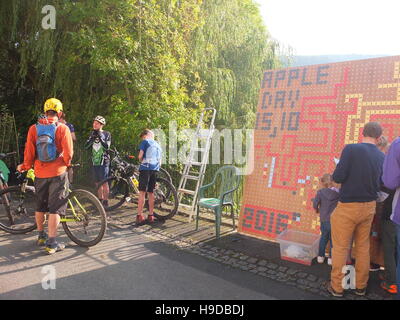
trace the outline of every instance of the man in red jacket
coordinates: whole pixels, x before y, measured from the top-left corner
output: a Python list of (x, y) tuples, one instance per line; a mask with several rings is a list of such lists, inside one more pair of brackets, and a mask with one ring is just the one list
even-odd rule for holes
[[(35, 172), (35, 191), (37, 198), (37, 206), (35, 214), (36, 221), (39, 234), (37, 242), (38, 245), (46, 245), (45, 249), (48, 254), (53, 254), (58, 251), (62, 250), (65, 246), (61, 243), (57, 243), (56, 239), (57, 233), (57, 228), (60, 222), (60, 214), (64, 214), (66, 209), (69, 184), (67, 170), (70, 165), (73, 154), (73, 145), (70, 131), (68, 127), (58, 121), (63, 112), (63, 107), (61, 101), (52, 97), (46, 101), (44, 105), (44, 110), (46, 118), (39, 120), (39, 123), (31, 126), (28, 132), (24, 155), (24, 162), (17, 167), (17, 170), (21, 172), (34, 168)], [(50, 143), (52, 139), (41, 144), (41, 140), (43, 136), (40, 132), (50, 129), (55, 127), (54, 138), (54, 144)], [(48, 238), (44, 230), (45, 213), (49, 213), (48, 230)], [(53, 159), (49, 151), (55, 145)]]

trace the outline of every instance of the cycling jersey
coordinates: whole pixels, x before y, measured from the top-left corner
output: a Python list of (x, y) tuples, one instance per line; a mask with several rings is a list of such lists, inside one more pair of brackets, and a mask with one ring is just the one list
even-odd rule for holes
[(108, 166), (110, 163), (110, 156), (108, 153), (111, 143), (111, 134), (106, 131), (93, 131), (91, 135), (87, 141), (85, 145), (86, 149), (92, 148), (92, 162), (94, 166), (104, 165)]

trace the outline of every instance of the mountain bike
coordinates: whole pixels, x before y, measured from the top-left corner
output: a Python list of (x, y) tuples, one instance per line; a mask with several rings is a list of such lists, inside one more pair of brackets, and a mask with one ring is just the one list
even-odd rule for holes
[[(164, 168), (160, 167), (160, 169), (157, 175), (160, 178), (166, 179), (167, 180), (173, 185), (172, 177), (171, 177), (170, 173), (166, 170)], [(112, 152), (117, 155), (121, 158), (120, 154), (119, 153), (115, 148)], [(128, 155), (129, 159), (136, 159), (136, 157), (131, 155)]]
[[(60, 216), (60, 221), (67, 236), (74, 242), (80, 246), (85, 247), (93, 246), (100, 242), (104, 236), (107, 224), (106, 215), (104, 208), (96, 196), (86, 190), (80, 189), (73, 190), (69, 189), (69, 194), (67, 198), (67, 208), (65, 214)], [(11, 234), (22, 234), (27, 233), (36, 229), (35, 212), (36, 202), (35, 187), (28, 184), (35, 179), (33, 168), (24, 173), (17, 173), (18, 179), (23, 181), (19, 185), (6, 188), (0, 191), (0, 229)]]
[[(4, 176), (4, 174), (0, 169), (0, 190), (4, 189), (4, 188), (8, 187), (6, 180)], [(0, 153), (0, 160), (2, 160), (10, 156), (15, 155), (16, 155), (16, 152), (12, 152), (8, 153)]]
[[(139, 190), (138, 188), (139, 166), (131, 164), (123, 160), (119, 153), (114, 151), (115, 155), (111, 163), (112, 168), (110, 177), (103, 180), (98, 184), (98, 190), (104, 183), (108, 183), (110, 192), (108, 200), (109, 206), (105, 208), (108, 211), (114, 210), (121, 206), (124, 202), (129, 202), (138, 203), (138, 198)], [(154, 192), (155, 203), (154, 204), (154, 215), (157, 219), (162, 220), (168, 219), (174, 216), (178, 209), (178, 199), (176, 189), (169, 180), (163, 178), (157, 177)], [(145, 206), (148, 209), (148, 202), (146, 199)]]

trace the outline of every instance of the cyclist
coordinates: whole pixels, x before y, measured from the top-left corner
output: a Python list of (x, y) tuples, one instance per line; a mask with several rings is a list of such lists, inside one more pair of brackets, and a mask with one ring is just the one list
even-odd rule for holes
[[(64, 124), (70, 129), (71, 135), (73, 142), (76, 142), (77, 140), (75, 132), (75, 128), (74, 128), (73, 124), (66, 121), (66, 116), (64, 111), (58, 121)], [(73, 169), (72, 167), (68, 169), (68, 178), (70, 183), (72, 183), (73, 179)]]
[[(37, 208), (35, 213), (35, 217), (39, 234), (37, 241), (37, 245), (45, 245), (45, 249), (48, 254), (52, 254), (65, 248), (65, 245), (57, 242), (56, 238), (57, 234), (57, 228), (60, 222), (60, 214), (65, 214), (66, 209), (69, 183), (66, 169), (70, 166), (73, 154), (73, 148), (71, 134), (69, 128), (63, 124), (58, 122), (59, 117), (61, 117), (63, 112), (63, 107), (61, 101), (55, 98), (51, 98), (45, 101), (44, 107), (45, 117), (40, 118), (38, 123), (33, 125), (29, 129), (24, 154), (24, 162), (16, 167), (19, 172), (25, 171), (34, 168), (36, 177), (34, 182), (37, 199)], [(48, 237), (44, 230), (45, 213), (49, 213), (48, 226)]]
[[(102, 130), (106, 122), (105, 118), (101, 116), (96, 116), (93, 122), (93, 130), (90, 136), (85, 145), (86, 149), (92, 148), (92, 160), (95, 182), (97, 188), (98, 183), (108, 177), (110, 164), (110, 156), (108, 152), (110, 148), (111, 142), (111, 136), (110, 132)], [(98, 190), (98, 196), (104, 207), (108, 207), (109, 188), (108, 184), (104, 183)]]
[(66, 117), (65, 113), (62, 113), (61, 117), (58, 121), (66, 125), (70, 129), (71, 135), (73, 141), (76, 142), (77, 140), (75, 132), (75, 129), (72, 123), (66, 121)]
[(154, 222), (154, 218), (153, 214), (154, 208), (154, 193), (153, 193), (155, 186), (157, 173), (160, 169), (161, 163), (161, 157), (162, 151), (160, 146), (154, 139), (154, 133), (148, 129), (144, 129), (140, 135), (142, 141), (139, 147), (139, 155), (138, 157), (140, 162), (139, 173), (139, 189), (138, 212), (136, 220), (136, 224), (140, 224), (144, 222), (143, 209), (146, 193), (148, 194), (149, 208), (149, 214), (147, 220), (150, 224)]
[(7, 166), (3, 160), (0, 160), (0, 176), (2, 180), (2, 183), (0, 184), (0, 188), (6, 188), (8, 187), (8, 183), (10, 171)]

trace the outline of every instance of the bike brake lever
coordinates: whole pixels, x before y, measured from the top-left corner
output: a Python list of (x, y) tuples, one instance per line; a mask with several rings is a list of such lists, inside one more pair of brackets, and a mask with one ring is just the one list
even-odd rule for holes
[(17, 180), (22, 180), (20, 181), (24, 180), (27, 174), (27, 171), (23, 171), (23, 172), (16, 171), (14, 174), (16, 175)]

